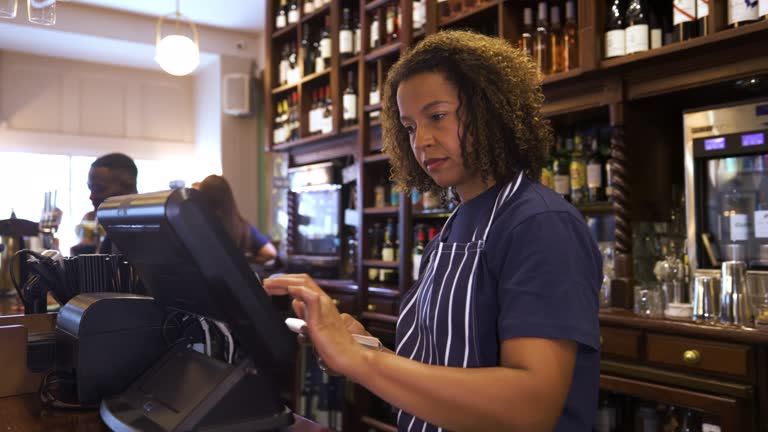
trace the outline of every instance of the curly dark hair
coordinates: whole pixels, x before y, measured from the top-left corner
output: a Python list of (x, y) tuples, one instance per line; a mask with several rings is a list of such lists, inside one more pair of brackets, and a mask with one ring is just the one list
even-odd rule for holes
[(384, 151), (390, 156), (391, 178), (400, 192), (409, 192), (412, 187), (422, 192), (429, 191), (440, 193), (444, 192), (420, 166), (412, 151), (408, 132), (401, 123), (397, 99), (397, 90), (401, 83), (420, 73), (438, 72), (458, 90), (461, 152), (466, 170), (479, 172), (486, 183), (490, 179), (500, 182), (514, 178), (521, 170), (531, 179), (538, 179), (553, 137), (551, 127), (540, 111), (544, 99), (536, 66), (523, 51), (514, 48), (505, 40), (464, 31), (443, 31), (427, 37), (401, 58), (390, 70), (383, 89), (382, 120)]

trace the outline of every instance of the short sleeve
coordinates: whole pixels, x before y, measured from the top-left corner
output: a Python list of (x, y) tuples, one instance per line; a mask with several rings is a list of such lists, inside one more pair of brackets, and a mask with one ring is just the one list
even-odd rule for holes
[(598, 294), (602, 279), (602, 265), (599, 251), (584, 222), (567, 212), (549, 211), (529, 217), (506, 233), (507, 254), (499, 256), (498, 289), (499, 309), (498, 331), (501, 340), (519, 337), (529, 337), (572, 340), (594, 349), (599, 350), (599, 311)]
[(252, 225), (250, 225), (251, 247), (251, 252), (255, 254), (266, 244), (270, 241), (263, 235)]

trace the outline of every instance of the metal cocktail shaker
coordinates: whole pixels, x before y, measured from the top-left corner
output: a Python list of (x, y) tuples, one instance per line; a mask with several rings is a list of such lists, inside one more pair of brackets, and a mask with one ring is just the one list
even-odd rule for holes
[(719, 291), (718, 286), (719, 280), (713, 276), (703, 275), (697, 275), (694, 279), (693, 293), (692, 296), (693, 318), (696, 321), (706, 323), (713, 323), (718, 320), (719, 306)]
[(724, 324), (731, 324), (741, 326), (751, 326), (751, 320), (746, 291), (746, 264), (742, 261), (727, 261), (722, 263), (721, 270), (721, 293), (720, 316), (720, 322)]

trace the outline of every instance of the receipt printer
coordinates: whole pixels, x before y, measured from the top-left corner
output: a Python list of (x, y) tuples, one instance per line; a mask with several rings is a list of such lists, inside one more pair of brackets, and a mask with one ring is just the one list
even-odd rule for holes
[(164, 310), (152, 297), (132, 294), (112, 293), (78, 294), (59, 311), (56, 324), (56, 373), (70, 375), (74, 384), (74, 394), (79, 404), (97, 404), (103, 397), (120, 393), (137, 377), (160, 358), (167, 348), (163, 335)]

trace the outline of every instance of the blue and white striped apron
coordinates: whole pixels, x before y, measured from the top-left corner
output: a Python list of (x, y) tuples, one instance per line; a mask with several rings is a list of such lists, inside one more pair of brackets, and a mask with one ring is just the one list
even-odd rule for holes
[[(443, 242), (444, 235), (461, 205), (453, 212), (441, 230), (439, 241), (428, 255), (427, 265), (416, 287), (408, 292), (401, 301), (401, 310), (397, 326), (397, 354), (426, 364), (468, 368), (480, 366), (476, 333), (476, 314), (473, 294), (476, 282), (479, 258), (498, 210), (518, 190), (522, 177), (521, 173), (514, 184), (510, 182), (501, 189), (496, 198), (494, 207), (484, 227), (480, 221), (469, 244)], [(400, 410), (397, 419), (399, 431), (442, 431), (442, 429)], [(483, 236), (478, 238), (478, 232)]]

